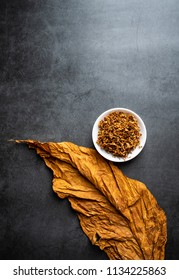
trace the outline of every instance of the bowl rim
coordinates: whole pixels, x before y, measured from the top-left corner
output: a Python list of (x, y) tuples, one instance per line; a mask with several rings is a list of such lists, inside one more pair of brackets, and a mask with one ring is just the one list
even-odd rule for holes
[[(135, 112), (130, 109), (122, 107), (114, 107), (116, 108), (112, 108), (105, 111), (99, 115), (93, 125), (92, 132), (92, 139), (94, 146), (99, 154), (109, 161), (118, 162), (125, 162), (133, 159), (140, 154), (144, 147), (146, 143), (147, 137), (147, 130), (144, 122), (140, 116)], [(140, 145), (138, 146), (125, 158), (113, 156), (113, 155), (107, 152), (103, 149), (96, 143), (98, 135), (98, 124), (100, 120), (104, 119), (104, 117), (113, 112), (116, 112), (114, 111), (122, 112), (126, 113), (131, 114), (137, 119), (141, 132)]]

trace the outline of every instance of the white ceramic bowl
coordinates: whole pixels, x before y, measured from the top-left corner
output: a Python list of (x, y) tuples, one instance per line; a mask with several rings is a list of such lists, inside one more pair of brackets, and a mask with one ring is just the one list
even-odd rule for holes
[[(125, 162), (130, 160), (134, 158), (141, 152), (145, 145), (147, 137), (147, 133), (145, 125), (143, 121), (140, 117), (139, 115), (138, 115), (134, 112), (128, 109), (124, 108), (113, 108), (104, 112), (98, 117), (93, 126), (92, 133), (92, 137), (93, 143), (96, 149), (102, 156), (108, 160), (115, 162)], [(125, 158), (113, 156), (112, 154), (108, 153), (103, 149), (96, 143), (98, 138), (98, 129), (99, 131), (98, 125), (101, 120), (109, 114), (116, 111), (117, 112), (121, 112), (128, 113), (132, 115), (137, 119), (140, 129), (141, 136), (140, 139), (140, 144)]]

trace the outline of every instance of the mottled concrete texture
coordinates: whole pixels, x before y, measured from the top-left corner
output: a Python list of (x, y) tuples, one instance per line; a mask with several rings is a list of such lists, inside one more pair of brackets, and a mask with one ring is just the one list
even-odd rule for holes
[(43, 141), (70, 141), (83, 146), (92, 147), (91, 130), (96, 117), (104, 111), (113, 107), (126, 107), (141, 115), (146, 125), (148, 134), (147, 143), (142, 153), (132, 161), (118, 165), (126, 175), (144, 182), (155, 196), (160, 206), (165, 210), (168, 220), (168, 241), (166, 249), (166, 259), (179, 259), (179, 159), (178, 155), (179, 139), (178, 127), (179, 117), (179, 1), (175, 0), (75, 0), (0, 0), (0, 142), (0, 259), (107, 259), (106, 255), (96, 247), (92, 246), (82, 231), (75, 213), (71, 209), (68, 201), (58, 199), (51, 189), (52, 173), (35, 153), (24, 145), (17, 145), (6, 140), (11, 139), (35, 139)]

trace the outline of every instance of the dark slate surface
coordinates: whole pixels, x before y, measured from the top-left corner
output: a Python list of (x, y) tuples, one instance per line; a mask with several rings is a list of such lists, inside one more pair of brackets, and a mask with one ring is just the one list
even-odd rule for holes
[(25, 0), (0, 0), (0, 133), (1, 137), (0, 160), (0, 259), (107, 259), (106, 255), (96, 247), (92, 246), (82, 231), (75, 213), (71, 209), (68, 201), (58, 199), (51, 189), (52, 173), (34, 151), (30, 150), (24, 145), (17, 145), (6, 140), (11, 139), (36, 139), (42, 141), (71, 141), (82, 146), (93, 147), (91, 136), (92, 125), (100, 113), (112, 107), (126, 107), (141, 115), (146, 125), (148, 134), (147, 143), (142, 153), (136, 159), (118, 166), (126, 175), (144, 182), (155, 196), (160, 206), (165, 210), (168, 221), (168, 241), (166, 249), (166, 259), (179, 259), (179, 160), (178, 153), (179, 139), (178, 126), (179, 112), (179, 2), (175, 0), (142, 1), (134, 0), (76, 0)]

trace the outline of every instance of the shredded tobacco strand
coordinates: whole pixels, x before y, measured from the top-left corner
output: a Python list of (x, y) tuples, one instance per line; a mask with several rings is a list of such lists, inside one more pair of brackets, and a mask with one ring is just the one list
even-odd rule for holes
[(140, 128), (137, 120), (133, 115), (121, 112), (113, 112), (108, 115), (102, 120), (99, 123), (98, 127), (99, 127), (97, 143), (99, 146), (107, 152), (112, 154), (113, 156), (126, 158), (140, 143), (140, 139), (141, 135)]

